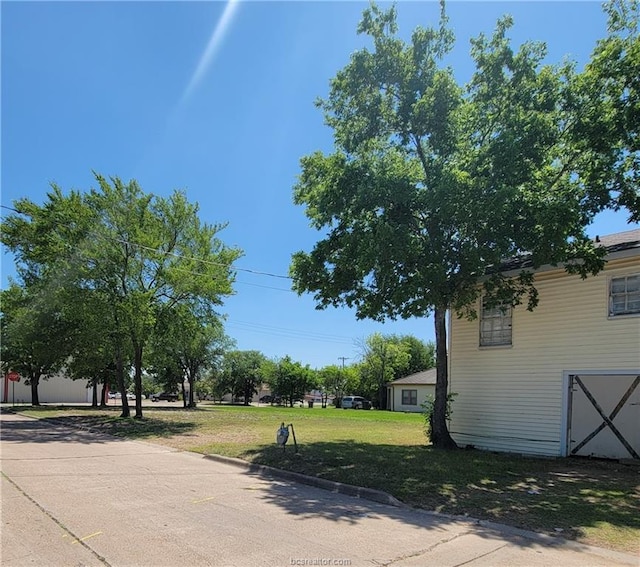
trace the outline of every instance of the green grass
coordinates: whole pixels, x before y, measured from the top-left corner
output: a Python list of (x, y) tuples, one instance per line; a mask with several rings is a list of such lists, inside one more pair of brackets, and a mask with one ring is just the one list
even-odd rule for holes
[[(443, 452), (426, 445), (422, 415), (371, 411), (348, 411), (330, 408), (293, 408), (205, 405), (190, 411), (174, 408), (145, 408), (145, 419), (121, 419), (117, 410), (30, 408), (20, 412), (37, 417), (55, 417), (69, 424), (79, 424), (131, 439), (146, 439), (181, 449), (203, 453), (216, 453), (341, 482), (384, 490), (410, 505), (449, 514), (465, 515), (556, 535), (625, 552), (637, 552), (640, 546), (640, 468), (615, 462), (580, 459), (542, 459), (470, 450)], [(288, 444), (286, 452), (275, 445), (276, 431), (281, 422), (293, 424), (299, 446), (298, 456)]]

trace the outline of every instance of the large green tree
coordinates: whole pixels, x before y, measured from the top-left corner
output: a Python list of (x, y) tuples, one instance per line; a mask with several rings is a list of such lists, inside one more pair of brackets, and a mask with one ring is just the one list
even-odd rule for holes
[(313, 292), (318, 308), (346, 305), (355, 309), (357, 317), (377, 319), (434, 315), (437, 378), (432, 441), (437, 448), (456, 448), (446, 423), (446, 399), (448, 394), (446, 312), (474, 317), (478, 296), (485, 294), (490, 303), (517, 305), (524, 301), (531, 310), (538, 302), (531, 270), (524, 270), (509, 279), (498, 269), (506, 257), (526, 256), (532, 270), (544, 264), (566, 263), (567, 269), (586, 277), (603, 267), (603, 251), (594, 247), (584, 230), (596, 211), (585, 205), (585, 189), (565, 162), (567, 144), (566, 125), (573, 115), (567, 102), (570, 68), (544, 65), (545, 45), (529, 42), (514, 50), (507, 35), (513, 21), (507, 16), (498, 21), (493, 35), (474, 38), (471, 51), (476, 70), (467, 86), (457, 84), (453, 70), (442, 62), (455, 42), (443, 6), (438, 27), (416, 28), (407, 43), (398, 37), (395, 6), (385, 11), (372, 4), (364, 13), (357, 32), (370, 36), (372, 47), (359, 50), (331, 82), (329, 97), (317, 102), (334, 133), (335, 149), (332, 154), (314, 153), (301, 159), (302, 170), (294, 190), (294, 202), (304, 206), (313, 227), (325, 233), (310, 252), (300, 251), (293, 256), (291, 271), (297, 292)]
[(107, 308), (103, 324), (108, 328), (118, 384), (122, 394), (123, 416), (128, 416), (130, 411), (125, 393), (125, 375), (133, 367), (136, 398), (135, 415), (142, 418), (141, 390), (144, 352), (156, 326), (158, 313), (179, 305), (220, 306), (224, 297), (232, 293), (234, 275), (232, 264), (241, 254), (239, 249), (226, 247), (217, 235), (225, 225), (211, 225), (201, 222), (197, 205), (189, 203), (184, 193), (177, 191), (165, 198), (145, 193), (134, 180), (126, 183), (116, 177), (109, 180), (96, 174), (98, 186), (87, 193), (71, 192), (67, 195), (54, 186), (43, 206), (39, 206), (27, 199), (18, 200), (14, 205), (18, 214), (10, 215), (2, 225), (2, 241), (17, 257), (20, 275), (25, 282), (35, 278), (46, 281), (47, 289), (58, 286), (83, 290), (97, 296)]
[(341, 407), (341, 400), (345, 395), (359, 391), (360, 385), (360, 373), (357, 367), (353, 365), (346, 366), (330, 365), (319, 370), (318, 374), (319, 384), (327, 395), (331, 394), (334, 398), (336, 407)]
[(387, 384), (396, 379), (424, 370), (434, 367), (435, 357), (435, 345), (431, 343), (425, 343), (410, 335), (386, 335), (375, 333), (365, 339), (361, 345), (361, 359), (358, 369), (360, 376), (360, 393), (374, 399), (377, 407), (383, 410), (387, 405)]
[(410, 335), (392, 336), (392, 340), (396, 340), (405, 346), (409, 354), (409, 360), (407, 366), (399, 369), (399, 373), (395, 377), (396, 379), (435, 367), (435, 343), (430, 341), (426, 343), (415, 337)]
[(267, 359), (261, 352), (253, 350), (245, 351), (236, 351), (227, 352), (224, 356), (222, 362), (222, 376), (223, 382), (228, 390), (232, 392), (233, 398), (243, 396), (245, 406), (249, 404), (253, 396), (257, 393), (263, 380), (262, 368)]
[(362, 360), (360, 365), (361, 379), (361, 388), (366, 395), (373, 397), (377, 408), (386, 409), (386, 384), (393, 380), (408, 367), (411, 359), (408, 344), (386, 337), (379, 333), (373, 333), (362, 343)]
[(617, 0), (604, 5), (609, 17), (608, 25), (609, 35), (598, 42), (584, 71), (573, 78), (569, 102), (574, 112), (574, 118), (568, 124), (571, 139), (570, 152), (577, 161), (576, 171), (587, 189), (588, 201), (591, 208), (602, 209), (606, 207), (625, 208), (630, 212), (629, 221), (640, 222), (640, 3), (636, 0)]
[[(176, 387), (182, 387), (184, 407), (196, 407), (197, 382), (206, 370), (215, 366), (218, 361), (232, 345), (232, 341), (225, 335), (222, 319), (205, 304), (181, 303), (174, 305), (161, 306), (156, 322), (150, 353), (150, 359), (153, 366), (160, 375), (167, 377), (172, 391)], [(189, 387), (185, 389), (185, 380)]]
[(110, 310), (103, 296), (90, 290), (63, 286), (58, 292), (59, 299), (58, 310), (61, 317), (68, 322), (68, 327), (74, 331), (66, 337), (70, 344), (70, 354), (65, 365), (65, 374), (72, 379), (88, 379), (93, 389), (92, 406), (106, 405), (108, 391), (117, 380), (115, 373), (115, 360), (113, 354), (114, 343), (110, 328), (105, 322), (109, 320)]
[(303, 399), (306, 394), (317, 386), (318, 380), (316, 373), (309, 366), (293, 360), (288, 356), (274, 361), (269, 360), (264, 363), (262, 367), (262, 374), (265, 380), (269, 385), (272, 392), (275, 396), (280, 396), (283, 400), (287, 401), (292, 408), (295, 401)]
[(38, 388), (41, 380), (46, 380), (63, 368), (70, 354), (70, 336), (73, 330), (68, 321), (62, 318), (55, 305), (45, 300), (38, 286), (33, 282), (23, 287), (13, 283), (0, 294), (2, 309), (0, 320), (1, 335), (0, 350), (3, 365), (19, 374), (31, 388), (31, 405), (40, 406)]

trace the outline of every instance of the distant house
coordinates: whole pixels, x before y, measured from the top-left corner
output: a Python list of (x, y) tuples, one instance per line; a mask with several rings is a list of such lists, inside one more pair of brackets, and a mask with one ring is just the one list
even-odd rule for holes
[[(539, 294), (539, 306), (530, 313), (524, 305), (513, 308), (490, 308), (480, 298), (477, 305), (478, 318), (474, 321), (450, 317), (449, 389), (458, 394), (452, 406), (451, 433), (458, 444), (491, 450), (555, 456), (583, 455), (610, 458), (640, 458), (640, 229), (602, 237), (598, 242), (607, 249), (607, 265), (598, 275), (585, 279), (567, 274), (562, 267), (545, 266), (535, 272), (535, 284)], [(518, 273), (520, 267), (513, 265), (512, 274)]]
[(421, 405), (427, 397), (435, 397), (436, 369), (432, 369), (420, 372), (398, 379), (388, 384), (387, 389), (387, 409), (392, 411), (413, 412), (420, 412), (424, 411)]
[[(263, 396), (272, 394), (267, 383), (261, 383), (257, 393), (254, 393), (252, 397), (249, 401), (251, 403), (257, 403)], [(244, 398), (242, 395), (234, 400), (234, 399), (231, 393), (227, 393), (223, 395), (220, 401), (228, 403), (238, 402), (240, 401), (244, 402)]]

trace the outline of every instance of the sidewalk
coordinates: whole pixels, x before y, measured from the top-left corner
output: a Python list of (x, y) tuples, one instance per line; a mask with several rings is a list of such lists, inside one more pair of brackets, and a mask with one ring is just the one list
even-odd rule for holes
[(2, 566), (19, 567), (27, 565), (194, 566), (274, 567), (291, 565), (412, 566), (548, 566), (577, 567), (639, 565), (636, 557), (489, 524), (437, 515), (366, 499), (367, 492), (358, 497), (303, 484), (276, 475), (273, 470), (252, 471), (238, 465), (143, 442), (128, 441), (9, 414), (2, 414), (1, 462), (3, 475), (2, 538)]

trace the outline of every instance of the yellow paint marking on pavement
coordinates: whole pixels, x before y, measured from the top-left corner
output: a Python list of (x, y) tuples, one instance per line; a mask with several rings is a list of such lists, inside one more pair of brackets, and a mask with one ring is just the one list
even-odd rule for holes
[(72, 542), (72, 544), (79, 543), (103, 533), (102, 531), (99, 531), (92, 534), (86, 536), (82, 538), (76, 540)]
[(263, 488), (263, 486), (261, 485), (255, 485), (253, 486), (245, 487), (244, 490), (262, 490)]
[(216, 497), (213, 496), (211, 497), (206, 498), (199, 500), (195, 500), (191, 502), (194, 504), (196, 504), (212, 500)]

